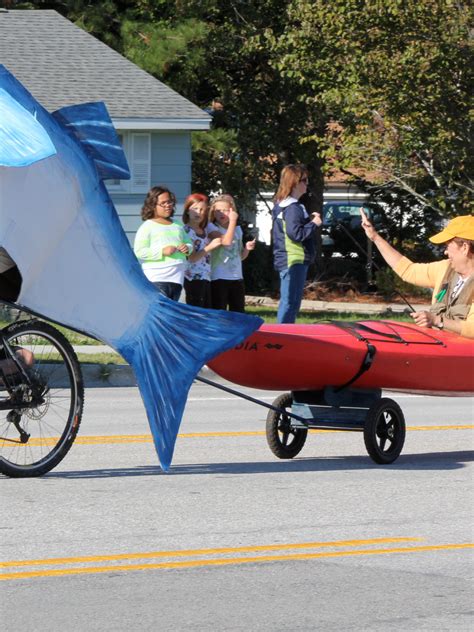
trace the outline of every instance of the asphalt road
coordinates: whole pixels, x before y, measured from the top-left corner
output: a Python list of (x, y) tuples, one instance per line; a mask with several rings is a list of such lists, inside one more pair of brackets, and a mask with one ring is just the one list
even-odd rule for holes
[[(266, 410), (206, 386), (195, 385), (189, 399), (170, 475), (160, 472), (137, 389), (131, 388), (87, 389), (85, 414), (80, 434), (69, 455), (53, 472), (39, 479), (0, 479), (2, 510), (1, 533), (0, 617), (3, 631), (63, 631), (224, 630), (241, 631), (352, 630), (472, 630), (473, 520), (472, 452), (473, 400), (394, 396), (405, 412), (408, 430), (404, 451), (394, 465), (377, 467), (367, 456), (360, 433), (312, 433), (299, 457), (290, 461), (278, 461), (267, 447), (264, 432)], [(261, 393), (270, 401), (273, 394)]]

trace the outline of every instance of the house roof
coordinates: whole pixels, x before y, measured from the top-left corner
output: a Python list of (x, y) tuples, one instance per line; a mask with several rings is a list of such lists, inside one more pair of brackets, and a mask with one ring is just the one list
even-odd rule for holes
[(118, 128), (143, 129), (208, 129), (211, 118), (194, 104), (128, 60), (112, 49), (53, 10), (0, 10), (0, 60), (47, 110), (53, 111), (64, 106), (93, 101), (104, 101), (115, 124)]

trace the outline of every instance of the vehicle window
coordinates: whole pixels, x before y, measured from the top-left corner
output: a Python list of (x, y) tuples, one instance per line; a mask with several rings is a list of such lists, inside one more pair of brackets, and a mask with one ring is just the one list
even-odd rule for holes
[(353, 217), (358, 217), (360, 213), (360, 208), (364, 205), (344, 204), (324, 204), (324, 215), (325, 221), (330, 222), (335, 220), (346, 219)]

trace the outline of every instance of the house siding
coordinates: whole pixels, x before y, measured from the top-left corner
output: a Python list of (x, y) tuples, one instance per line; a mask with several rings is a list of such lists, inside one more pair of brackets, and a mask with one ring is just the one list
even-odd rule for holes
[[(152, 131), (151, 136), (151, 151), (150, 178), (151, 186), (164, 185), (174, 192), (177, 198), (176, 216), (181, 217), (185, 198), (190, 194), (191, 170), (191, 133), (187, 131), (165, 131), (161, 132)], [(142, 221), (140, 215), (141, 209), (146, 193), (135, 194), (110, 191), (111, 197), (121, 221), (123, 227), (131, 244), (133, 244), (135, 234)]]

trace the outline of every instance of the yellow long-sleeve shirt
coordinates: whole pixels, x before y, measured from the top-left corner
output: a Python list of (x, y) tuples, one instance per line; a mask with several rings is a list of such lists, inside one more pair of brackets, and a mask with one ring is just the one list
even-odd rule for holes
[[(432, 304), (436, 303), (436, 298), (446, 273), (450, 266), (450, 261), (446, 259), (440, 261), (425, 264), (413, 262), (403, 256), (394, 269), (397, 274), (405, 281), (421, 287), (433, 288)], [(471, 304), (471, 308), (465, 321), (463, 321), (461, 328), (461, 335), (470, 338), (474, 338), (474, 305)]]

